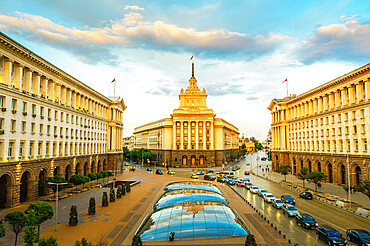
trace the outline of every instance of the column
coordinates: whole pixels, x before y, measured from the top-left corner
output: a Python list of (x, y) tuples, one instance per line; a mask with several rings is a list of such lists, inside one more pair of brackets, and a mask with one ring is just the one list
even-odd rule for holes
[(345, 87), (341, 89), (342, 95), (342, 104), (343, 106), (348, 105), (348, 100), (347, 87)]
[(48, 95), (49, 87), (49, 82), (47, 81), (49, 81), (46, 77), (45, 79), (45, 91), (44, 95), (46, 99), (48, 98), (47, 93)]
[(214, 147), (214, 134), (213, 127), (214, 121), (213, 121), (209, 124), (211, 124), (211, 132), (210, 130), (211, 144), (210, 149), (212, 149), (213, 151)]
[(198, 137), (199, 133), (198, 128), (199, 121), (197, 121), (195, 122), (196, 126), (196, 131), (195, 135), (196, 133), (195, 138), (196, 144), (195, 148), (198, 149), (199, 149), (199, 145), (198, 140), (199, 142), (199, 135)]
[(330, 102), (330, 109), (334, 109), (335, 106), (334, 102), (335, 104), (334, 92), (332, 92), (329, 94), (330, 100), (329, 104)]
[(21, 90), (22, 86), (23, 67), (19, 64), (18, 64), (16, 65), (15, 66), (15, 72), (13, 84), (17, 89)]
[(203, 150), (206, 150), (206, 121), (203, 121)]
[(36, 73), (34, 77), (34, 86), (36, 87), (34, 91), (34, 92), (37, 96), (41, 96), (40, 93), (40, 86), (41, 78), (40, 74)]
[(356, 86), (357, 86), (357, 101), (360, 102), (364, 100), (364, 95), (362, 83), (365, 83), (363, 82), (358, 82)]
[(338, 90), (334, 93), (336, 93), (335, 99), (336, 101), (335, 105), (336, 103), (336, 108), (338, 108), (342, 106), (341, 101), (341, 90)]
[(66, 106), (71, 106), (71, 90), (68, 88), (66, 88)]
[(285, 141), (285, 127), (283, 126), (281, 130), (281, 134), (282, 132), (281, 137), (282, 137), (281, 142), (282, 146), (281, 144), (281, 149), (285, 149), (286, 144)]
[(355, 103), (354, 86), (352, 83), (349, 88), (349, 103), (350, 105)]
[(172, 149), (175, 150), (176, 148), (176, 126), (177, 122), (175, 120), (173, 123), (173, 145)]
[(184, 149), (183, 142), (183, 123), (185, 122), (181, 121), (180, 122), (181, 127), (180, 138), (180, 149)]
[(191, 149), (191, 121), (188, 121), (188, 149)]
[(5, 59), (7, 60), (4, 60), (5, 65), (4, 68), (4, 72), (3, 83), (9, 86), (10, 88), (11, 84), (11, 73), (13, 64), (9, 59)]
[(364, 82), (365, 84), (366, 89), (365, 87), (366, 92), (366, 100), (370, 100), (370, 79), (368, 79)]

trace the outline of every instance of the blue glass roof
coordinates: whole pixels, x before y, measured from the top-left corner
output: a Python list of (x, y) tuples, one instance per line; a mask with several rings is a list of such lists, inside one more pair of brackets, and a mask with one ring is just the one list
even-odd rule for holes
[(238, 218), (228, 206), (220, 202), (198, 201), (196, 202), (187, 202), (170, 206), (153, 212), (149, 218), (143, 223), (138, 233), (142, 240), (168, 240), (169, 234), (171, 232), (175, 232), (175, 240), (190, 240), (195, 239), (218, 238), (241, 236), (247, 235), (247, 232), (242, 227)]
[(203, 185), (199, 183), (192, 184), (182, 183), (172, 183), (174, 184), (169, 184), (166, 188), (167, 190), (171, 190), (188, 189), (196, 189), (208, 191), (211, 191), (222, 195), (221, 191), (215, 186), (211, 185)]

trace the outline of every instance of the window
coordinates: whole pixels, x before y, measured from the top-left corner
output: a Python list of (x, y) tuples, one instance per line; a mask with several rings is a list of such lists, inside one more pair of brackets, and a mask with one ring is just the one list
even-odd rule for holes
[(0, 96), (0, 107), (3, 108), (5, 107), (5, 97), (4, 96)]
[(53, 143), (53, 156), (57, 155), (56, 154), (56, 143)]
[(21, 132), (24, 133), (26, 132), (26, 121), (22, 121), (21, 128)]
[(44, 114), (44, 107), (41, 106), (40, 109), (40, 116), (42, 116), (43, 118)]
[(57, 126), (54, 126), (54, 135), (57, 135)]
[(339, 150), (343, 151), (343, 140), (340, 141), (341, 149)]
[(34, 104), (32, 104), (32, 114), (35, 115), (36, 113), (36, 105)]
[(335, 136), (335, 128), (332, 128), (332, 135)]
[(8, 155), (8, 157), (12, 157), (13, 155), (13, 148), (14, 142), (9, 142)]
[(32, 157), (33, 151), (33, 142), (30, 142), (29, 147), (29, 156)]
[(17, 108), (17, 100), (16, 99), (12, 99), (11, 110), (16, 110)]
[(341, 122), (341, 114), (338, 114), (338, 122)]
[(322, 143), (322, 151), (325, 151), (325, 144), (323, 140)]
[(35, 123), (31, 123), (31, 133), (35, 133)]
[(22, 112), (25, 112), (26, 114), (27, 110), (27, 102), (23, 102), (23, 105)]
[(349, 135), (347, 134), (349, 134), (349, 127), (347, 125), (345, 128), (345, 134)]
[(24, 142), (20, 142), (19, 153), (19, 157), (22, 158), (23, 156), (23, 152)]
[(16, 120), (11, 120), (11, 124), (10, 129), (11, 131), (15, 131), (16, 129)]
[(365, 109), (361, 109), (361, 118), (365, 118)]
[(352, 111), (352, 120), (355, 120), (356, 118), (356, 111)]
[(49, 153), (49, 142), (47, 142), (46, 145), (46, 154), (48, 157)]
[(347, 140), (347, 150), (350, 151), (351, 151), (350, 144), (350, 140)]
[(345, 121), (348, 121), (348, 112), (346, 112), (345, 115)]
[(330, 143), (330, 141), (327, 141), (328, 150), (330, 153), (331, 148)]
[(60, 118), (63, 123), (64, 114), (62, 111), (60, 114)]
[(363, 145), (364, 152), (367, 152), (367, 140), (364, 140), (364, 147)]
[(43, 124), (40, 124), (39, 131), (40, 134), (43, 134)]
[(47, 125), (47, 135), (50, 135), (50, 125)]
[(74, 115), (71, 115), (71, 123), (73, 124), (74, 119)]
[(357, 134), (357, 126), (355, 124), (353, 127), (353, 134)]
[(365, 124), (362, 124), (361, 127), (361, 133), (363, 134), (367, 133), (366, 132)]
[(326, 124), (329, 124), (329, 117), (326, 117)]
[(330, 123), (334, 124), (335, 122), (335, 118), (334, 120), (335, 116), (333, 114), (332, 117), (332, 122)]
[(355, 140), (355, 151), (358, 152), (359, 148), (358, 144), (358, 140)]
[(38, 156), (41, 156), (42, 150), (42, 143), (38, 143)]
[(69, 114), (67, 112), (66, 117), (66, 122), (69, 123)]
[(341, 136), (342, 134), (342, 128), (340, 126), (338, 129), (338, 135)]
[(51, 109), (48, 109), (48, 118), (52, 117), (51, 116)]

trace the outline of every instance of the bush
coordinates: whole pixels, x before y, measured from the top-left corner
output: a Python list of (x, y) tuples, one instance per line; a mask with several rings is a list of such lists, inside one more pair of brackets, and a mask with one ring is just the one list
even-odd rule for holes
[(249, 233), (246, 238), (245, 242), (245, 246), (257, 246), (257, 243), (256, 243), (254, 235), (251, 233)]
[(85, 238), (82, 238), (80, 242), (78, 239), (75, 243), (75, 246), (94, 246), (94, 244), (90, 242), (87, 242), (89, 241)]
[(28, 246), (30, 245), (34, 245), (34, 242), (35, 244), (37, 238), (37, 234), (35, 228), (30, 226), (28, 227), (24, 230), (25, 234), (23, 237), (24, 241)]
[(122, 196), (122, 186), (120, 185), (118, 185), (117, 190), (117, 198), (121, 198)]
[(94, 197), (91, 197), (89, 203), (88, 214), (90, 215), (94, 215), (96, 212), (96, 208), (95, 210), (96, 204), (96, 202)]
[(141, 246), (143, 245), (141, 239), (139, 235), (135, 235), (133, 238), (131, 246)]
[(0, 238), (5, 236), (5, 229), (3, 224), (1, 222), (0, 227)]
[(55, 237), (51, 236), (50, 237), (45, 239), (46, 238), (41, 238), (39, 241), (38, 245), (41, 246), (57, 246), (57, 239)]
[(109, 201), (111, 202), (115, 202), (115, 192), (114, 188), (111, 188), (110, 191), (110, 196)]
[(107, 192), (103, 192), (102, 202), (102, 206), (105, 207), (109, 206), (108, 205), (108, 199)]
[(77, 207), (76, 205), (72, 205), (70, 211), (69, 225), (73, 226), (77, 225), (78, 221)]
[(126, 182), (126, 192), (128, 192), (128, 194), (131, 190), (129, 181), (127, 184)]
[(126, 193), (126, 186), (124, 185), (122, 185), (122, 195), (124, 196)]

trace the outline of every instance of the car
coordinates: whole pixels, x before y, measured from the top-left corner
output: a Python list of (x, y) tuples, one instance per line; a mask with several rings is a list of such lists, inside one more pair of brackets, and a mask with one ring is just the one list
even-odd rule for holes
[(245, 183), (247, 182), (241, 180), (237, 180), (239, 181), (236, 181), (236, 185), (240, 187), (245, 187)]
[(284, 203), (281, 199), (276, 199), (272, 201), (272, 206), (278, 209), (281, 209), (283, 207)]
[(299, 214), (297, 209), (293, 205), (285, 203), (282, 208), (283, 212), (284, 215), (285, 213), (290, 217), (294, 217), (298, 215)]
[(129, 166), (129, 163), (125, 163), (125, 166)]
[(152, 171), (152, 168), (147, 168), (147, 171), (150, 172)]
[(307, 214), (301, 214), (297, 215), (295, 219), (296, 219), (296, 223), (301, 226), (307, 229), (317, 229), (315, 228), (319, 225), (318, 224), (313, 218), (313, 217)]
[(283, 195), (282, 194), (281, 199), (284, 203), (289, 203), (295, 205), (295, 201), (293, 197), (289, 195)]
[(213, 175), (211, 174), (208, 174), (204, 175), (204, 180), (208, 180), (213, 181), (217, 178)]
[(252, 186), (250, 189), (251, 192), (255, 194), (258, 193), (259, 188), (256, 186)]
[(232, 171), (237, 171), (238, 169), (236, 167), (232, 167)]
[(250, 189), (253, 185), (252, 183), (248, 182), (246, 182), (245, 187), (246, 189)]
[(163, 172), (159, 169), (157, 169), (156, 172), (156, 174), (161, 175), (163, 175)]
[(267, 190), (263, 189), (259, 189), (258, 191), (258, 195), (261, 196), (263, 196), (264, 193), (268, 193)]
[(237, 183), (232, 179), (230, 179), (226, 182), (230, 185), (234, 185)]
[(269, 193), (263, 193), (264, 202), (265, 201), (268, 203), (272, 203), (273, 200), (275, 200), (275, 198), (273, 194)]
[(204, 175), (204, 172), (203, 171), (199, 171), (195, 174), (198, 175)]
[(251, 164), (250, 163), (246, 163), (247, 166)]
[(268, 159), (266, 157), (262, 157), (261, 160), (262, 161), (266, 161)]
[(214, 174), (214, 171), (213, 170), (209, 170), (208, 169), (207, 174)]
[(129, 170), (129, 171), (133, 171), (133, 172), (137, 169), (133, 166), (131, 166)]
[(347, 239), (347, 240), (355, 243), (358, 245), (370, 245), (370, 234), (368, 231), (361, 229), (350, 229), (346, 231)]
[(322, 240), (328, 244), (329, 245), (347, 245), (347, 242), (345, 238), (336, 230), (332, 227), (327, 225), (319, 225), (316, 229), (316, 234), (317, 238)]
[(239, 170), (240, 168), (240, 166), (238, 164), (235, 168), (237, 169), (235, 170)]
[(250, 182), (250, 179), (246, 178), (242, 178), (239, 180), (246, 182)]
[(216, 179), (217, 179), (217, 182), (224, 182), (224, 181), (223, 177), (218, 175)]
[(193, 179), (198, 179), (199, 178), (197, 174), (192, 174), (191, 177)]
[(167, 170), (167, 174), (171, 175), (175, 175), (175, 172), (171, 170)]
[(248, 170), (249, 171), (245, 171), (244, 174), (246, 175), (250, 175), (250, 171)]
[(220, 170), (215, 173), (218, 175), (222, 175), (223, 173), (224, 172)]
[(307, 199), (311, 199), (312, 201), (313, 197), (312, 193), (308, 192), (303, 192), (298, 195), (302, 198)]

